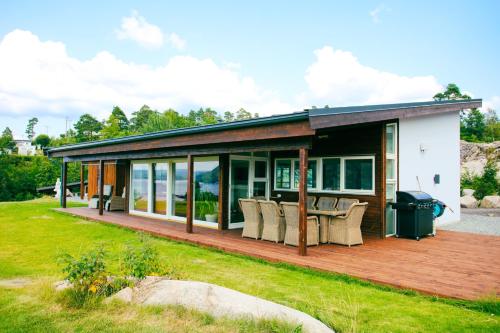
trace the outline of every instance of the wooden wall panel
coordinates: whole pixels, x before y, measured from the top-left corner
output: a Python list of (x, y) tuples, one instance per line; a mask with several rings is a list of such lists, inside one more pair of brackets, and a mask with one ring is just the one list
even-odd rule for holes
[[(369, 126), (354, 127), (319, 133), (317, 137), (313, 140), (313, 144), (312, 148), (309, 152), (309, 158), (328, 156), (345, 155), (375, 155), (375, 195), (342, 194), (322, 193), (314, 193), (310, 192), (310, 195), (319, 196), (324, 196), (356, 198), (363, 202), (368, 202), (368, 207), (363, 219), (362, 226), (363, 233), (373, 234), (382, 236), (385, 216), (381, 214), (383, 205), (383, 193), (385, 189), (382, 176), (384, 159), (382, 157), (382, 142), (381, 137), (384, 129), (383, 124), (377, 124)], [(274, 172), (271, 176), (272, 197), (280, 193), (283, 201), (298, 201), (298, 191), (274, 191)], [(294, 152), (276, 152), (272, 153), (271, 163), (274, 171), (274, 159), (278, 157), (287, 157), (298, 158), (298, 150)]]
[[(99, 165), (93, 164), (88, 165), (88, 199), (92, 198), (92, 196), (98, 194), (99, 174)], [(104, 171), (104, 185), (113, 185), (113, 195), (116, 195), (117, 191), (117, 164), (105, 164)], [(121, 195), (123, 188), (123, 184), (124, 180), (122, 180), (121, 187), (118, 191)], [(124, 175), (120, 178), (124, 179)], [(120, 181), (118, 183), (120, 186)]]

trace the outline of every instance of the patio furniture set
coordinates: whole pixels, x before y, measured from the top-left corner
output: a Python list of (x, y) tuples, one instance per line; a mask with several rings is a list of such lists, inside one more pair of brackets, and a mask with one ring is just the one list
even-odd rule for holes
[[(108, 211), (124, 211), (126, 198), (125, 199), (126, 192), (126, 188), (124, 188), (121, 196), (112, 195), (113, 191), (113, 186), (107, 184), (103, 186), (103, 195), (104, 209)], [(91, 200), (89, 202), (88, 207), (96, 209), (99, 208), (99, 194), (97, 194), (92, 196)]]
[[(308, 196), (307, 204), (308, 208), (307, 227), (307, 246), (316, 245), (323, 243), (335, 243), (349, 246), (363, 244), (360, 226), (368, 204), (367, 202), (360, 203), (358, 199), (325, 197)], [(239, 199), (239, 204), (244, 216), (244, 225), (242, 237), (252, 238), (276, 242), (282, 242), (286, 245), (298, 246), (299, 240), (299, 207), (297, 202), (283, 202), (279, 204), (272, 200), (258, 200), (258, 197), (248, 199)]]

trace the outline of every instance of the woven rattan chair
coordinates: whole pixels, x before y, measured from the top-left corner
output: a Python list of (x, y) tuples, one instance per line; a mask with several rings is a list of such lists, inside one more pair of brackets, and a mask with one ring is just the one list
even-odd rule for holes
[(123, 192), (121, 196), (111, 196), (111, 198), (107, 201), (105, 205), (105, 209), (108, 211), (124, 211), (125, 209), (126, 188), (127, 187), (124, 187)]
[[(108, 199), (109, 200), (113, 192), (113, 186), (108, 184), (104, 184), (103, 187), (103, 199), (104, 205)], [(90, 208), (99, 208), (99, 194), (94, 194), (88, 204), (89, 209)]]
[(359, 201), (358, 199), (348, 198), (340, 198), (338, 201), (336, 208), (337, 210), (342, 211), (347, 211), (351, 206), (351, 205), (355, 203), (359, 203)]
[(365, 213), (368, 203), (364, 202), (365, 203), (355, 203), (350, 206), (345, 216), (340, 216), (331, 218), (329, 224), (328, 241), (331, 243), (346, 245), (350, 247), (352, 245), (363, 244), (363, 241), (360, 227), (364, 213)]
[(316, 202), (316, 198), (317, 197), (313, 196), (308, 195), (307, 198), (307, 207), (309, 210), (313, 210), (316, 209), (315, 202)]
[(262, 213), (263, 223), (262, 240), (266, 240), (270, 241), (279, 242), (283, 241), (285, 236), (285, 221), (284, 216), (282, 211), (278, 205), (275, 201), (259, 200), (260, 209)]
[[(282, 202), (281, 205), (284, 212), (286, 223), (286, 229), (284, 243), (291, 245), (298, 246), (299, 242), (299, 210), (298, 203), (290, 202)], [(314, 245), (319, 245), (319, 227), (318, 220), (316, 216), (307, 216), (307, 246)]]
[(333, 197), (320, 197), (317, 202), (316, 204), (316, 208), (319, 210), (334, 210), (335, 205), (337, 202), (337, 198)]
[(242, 234), (242, 237), (245, 237), (257, 239), (261, 238), (263, 225), (263, 222), (259, 206), (257, 200), (253, 199), (239, 199), (239, 204), (244, 216), (244, 226)]

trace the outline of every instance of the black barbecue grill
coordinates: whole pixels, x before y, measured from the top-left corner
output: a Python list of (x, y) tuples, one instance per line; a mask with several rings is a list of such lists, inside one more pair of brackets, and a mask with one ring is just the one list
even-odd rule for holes
[(433, 231), (433, 213), (436, 200), (432, 198), (429, 194), (419, 191), (397, 191), (396, 193), (397, 203), (391, 203), (393, 209), (397, 209), (397, 225), (396, 236), (408, 237), (418, 240), (423, 236), (431, 234), (434, 236)]

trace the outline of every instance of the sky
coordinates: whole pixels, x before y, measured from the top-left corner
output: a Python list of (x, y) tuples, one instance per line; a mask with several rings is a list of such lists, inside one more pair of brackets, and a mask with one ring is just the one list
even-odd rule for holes
[(61, 134), (84, 113), (89, 113), (101, 120), (107, 118), (114, 105), (120, 106), (128, 116), (145, 104), (160, 111), (173, 108), (182, 113), (202, 107), (210, 107), (220, 112), (243, 109), (265, 115), (293, 112), (316, 106), (338, 106), (406, 102), (431, 100), (433, 95), (452, 81), (475, 98), (482, 98), (484, 107), (500, 110), (500, 23), (497, 16), (500, 11), (500, 1), (344, 1), (208, 1), (164, 1), (157, 3), (146, 1), (17, 1), (0, 2), (0, 131), (9, 126), (17, 137), (23, 136), (29, 117), (39, 117), (35, 131), (53, 136)]

